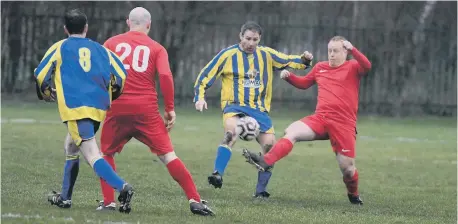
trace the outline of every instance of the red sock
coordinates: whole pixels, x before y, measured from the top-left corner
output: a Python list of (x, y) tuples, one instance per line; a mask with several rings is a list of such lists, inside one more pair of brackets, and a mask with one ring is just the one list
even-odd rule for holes
[[(115, 202), (115, 191), (106, 181), (101, 178), (100, 177), (100, 182), (102, 190), (104, 205), (107, 205), (113, 202)], [(103, 157), (110, 165), (114, 170), (115, 171), (116, 171), (116, 167), (113, 155), (104, 155)]]
[(198, 202), (200, 202), (200, 197), (199, 193), (198, 193), (194, 182), (190, 173), (182, 161), (178, 158), (167, 164), (167, 168), (170, 174), (173, 178), (176, 182), (177, 181), (185, 193), (188, 199), (188, 200), (193, 199), (197, 201)]
[(281, 138), (273, 147), (264, 157), (264, 161), (269, 165), (273, 165), (273, 164), (287, 155), (291, 152), (293, 147), (293, 143), (288, 139), (284, 138)]
[(344, 176), (343, 180), (347, 188), (348, 193), (353, 195), (355, 196), (359, 195), (358, 192), (358, 172), (355, 168), (355, 172), (353, 176), (354, 177), (349, 178), (345, 178)]

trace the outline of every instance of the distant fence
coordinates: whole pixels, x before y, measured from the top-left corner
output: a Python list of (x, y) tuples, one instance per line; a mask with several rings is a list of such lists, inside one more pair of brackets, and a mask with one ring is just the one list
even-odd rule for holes
[[(263, 27), (262, 43), (285, 53), (299, 54), (306, 50), (312, 52), (317, 60), (327, 60), (327, 43), (330, 37), (337, 35), (344, 35), (371, 60), (374, 69), (361, 81), (360, 94), (360, 112), (390, 115), (417, 114), (456, 115), (457, 90), (456, 2), (452, 3), (455, 8), (455, 16), (446, 24), (431, 24), (418, 29), (418, 24), (407, 26), (397, 27), (391, 23), (369, 26), (355, 26), (349, 17), (326, 17), (313, 14), (306, 16), (292, 13), (280, 16), (273, 13), (259, 12), (238, 17), (231, 20), (224, 20), (226, 13), (222, 12), (220, 16), (213, 12), (209, 15), (199, 12), (198, 16), (192, 16), (179, 20), (168, 17), (156, 21), (150, 35), (164, 45), (169, 52), (172, 70), (175, 76), (176, 98), (192, 101), (194, 82), (199, 72), (212, 57), (222, 49), (238, 42), (238, 34), (241, 24), (247, 19), (256, 19)], [(2, 82), (2, 91), (8, 93), (20, 93), (33, 91), (32, 72), (49, 46), (60, 39), (64, 38), (61, 12), (66, 6), (43, 2), (34, 3), (14, 2), (2, 2), (1, 64)], [(126, 31), (125, 16), (132, 7), (127, 7), (121, 2), (112, 3), (117, 9), (116, 13), (107, 13), (105, 2), (83, 3), (89, 18), (90, 26), (88, 37), (102, 43), (110, 36)], [(273, 98), (273, 107), (281, 104), (286, 106), (313, 109), (316, 103), (316, 86), (307, 91), (297, 90), (288, 85), (277, 76), (274, 81)], [(209, 98), (218, 98), (220, 83), (216, 82), (208, 92)], [(301, 8), (300, 3), (283, 3), (277, 7)], [(433, 17), (437, 17), (446, 6), (437, 4)], [(179, 13), (176, 3), (163, 3), (162, 7), (173, 7)], [(187, 2), (184, 11), (191, 6), (201, 8), (194, 4), (207, 4)], [(19, 6), (26, 9), (19, 13)], [(300, 75), (308, 71), (300, 71)]]

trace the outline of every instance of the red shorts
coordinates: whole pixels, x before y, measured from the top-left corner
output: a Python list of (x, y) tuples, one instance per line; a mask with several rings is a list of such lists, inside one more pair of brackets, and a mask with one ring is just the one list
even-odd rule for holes
[(348, 157), (355, 158), (356, 130), (355, 125), (337, 121), (333, 119), (326, 118), (318, 114), (314, 114), (303, 118), (300, 120), (303, 122), (313, 130), (317, 136), (315, 138), (322, 140), (329, 139), (334, 152), (341, 154)]
[(124, 146), (132, 137), (138, 140), (148, 146), (152, 152), (158, 155), (163, 155), (173, 151), (173, 147), (168, 133), (163, 120), (159, 113), (138, 114), (126, 115), (115, 115), (108, 113), (101, 130), (101, 152), (105, 155), (111, 155), (117, 152), (121, 152)]

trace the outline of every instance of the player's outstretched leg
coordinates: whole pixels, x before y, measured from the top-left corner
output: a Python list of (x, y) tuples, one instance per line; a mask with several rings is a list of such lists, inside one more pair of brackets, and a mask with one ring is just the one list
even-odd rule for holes
[(262, 154), (249, 151), (248, 149), (244, 148), (242, 151), (242, 155), (246, 158), (246, 162), (247, 162), (253, 165), (261, 172), (269, 171), (273, 166), (266, 163)]
[(247, 160), (247, 162), (255, 166), (258, 170), (263, 172), (268, 171), (273, 167), (274, 163), (287, 155), (292, 151), (293, 145), (292, 141), (284, 137), (279, 140), (273, 147), (271, 151), (270, 151), (263, 156), (262, 155), (251, 152), (247, 149), (243, 149), (243, 155)]
[(315, 139), (316, 134), (305, 122), (301, 121), (296, 121), (291, 124), (285, 131), (284, 137), (278, 140), (271, 150), (263, 156), (252, 152), (246, 149), (243, 150), (243, 155), (247, 160), (247, 162), (254, 165), (257, 169), (261, 171), (265, 171), (271, 169), (273, 165), (278, 161), (286, 156), (292, 151), (294, 143), (298, 141), (310, 141)]
[(187, 197), (189, 201), (190, 205), (190, 209), (193, 214), (204, 215), (202, 216), (210, 215), (214, 215), (213, 211), (207, 206), (205, 201), (201, 199), (191, 175), (189, 171), (186, 167), (184, 163), (176, 156), (175, 152), (169, 152), (165, 154), (158, 156), (160, 159), (166, 166), (170, 174), (175, 181), (180, 185)]
[(130, 213), (131, 209), (130, 203), (134, 193), (133, 188), (130, 184), (126, 183), (113, 169), (108, 162), (101, 157), (98, 147), (94, 138), (81, 142), (80, 149), (86, 160), (91, 166), (99, 177), (105, 180), (112, 187), (120, 192), (118, 199), (120, 205), (119, 212)]
[(225, 131), (224, 137), (221, 143), (217, 149), (217, 153), (214, 164), (214, 169), (212, 173), (208, 178), (208, 182), (216, 188), (221, 188), (223, 183), (223, 176), (226, 168), (231, 158), (232, 153), (231, 148), (235, 143), (236, 139), (235, 132), (236, 125), (239, 118), (235, 116), (225, 119), (224, 123), (224, 127)]
[(70, 208), (72, 204), (71, 200), (73, 191), (73, 188), (77, 178), (79, 171), (79, 157), (78, 153), (79, 151), (78, 147), (74, 144), (72, 139), (69, 133), (66, 137), (64, 146), (66, 158), (66, 161), (64, 166), (64, 170), (62, 188), (61, 193), (56, 193), (58, 192), (52, 191), (48, 196), (48, 202), (61, 208)]

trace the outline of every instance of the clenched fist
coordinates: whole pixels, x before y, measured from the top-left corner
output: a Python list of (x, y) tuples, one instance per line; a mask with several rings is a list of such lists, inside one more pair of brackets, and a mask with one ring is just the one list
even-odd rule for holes
[(311, 61), (313, 58), (313, 56), (310, 52), (306, 51), (302, 54), (302, 58), (305, 60)]
[(348, 41), (344, 40), (346, 41), (342, 41), (343, 45), (343, 46), (346, 50), (351, 51), (353, 49), (353, 45)]
[(306, 66), (307, 67), (311, 66), (311, 62), (313, 58), (313, 56), (310, 52), (306, 51), (301, 55), (301, 59), (302, 61)]
[(282, 70), (280, 76), (282, 79), (286, 79), (290, 76), (290, 72), (287, 70)]

